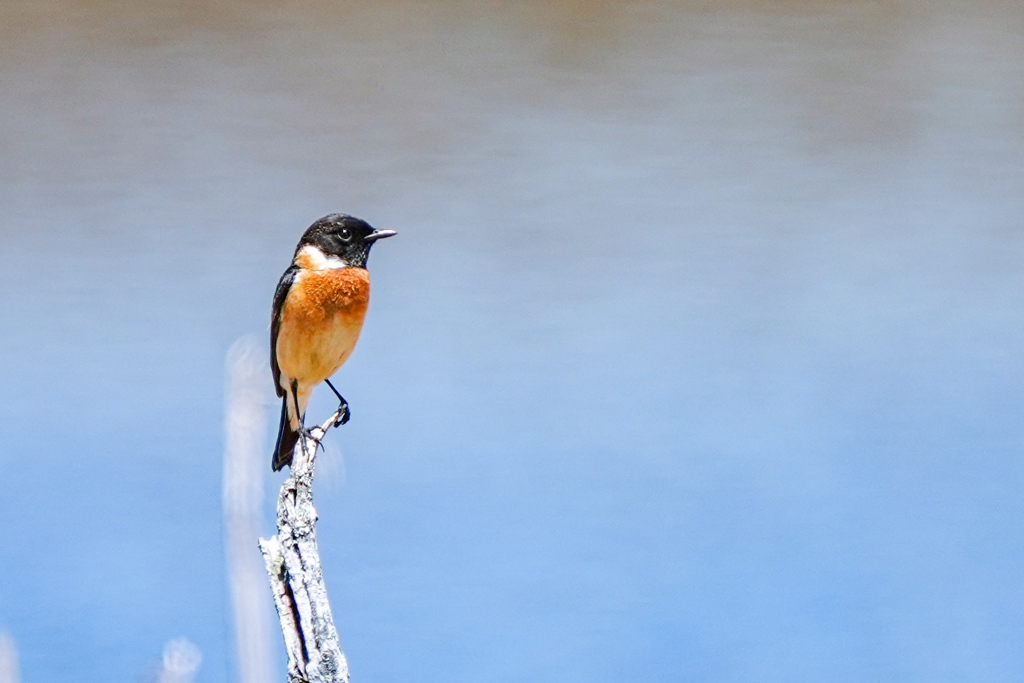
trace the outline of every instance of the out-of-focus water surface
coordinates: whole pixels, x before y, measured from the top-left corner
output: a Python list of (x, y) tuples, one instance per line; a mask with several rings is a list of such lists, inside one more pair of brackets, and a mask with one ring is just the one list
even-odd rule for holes
[[(203, 651), (200, 683), (234, 681), (221, 529), (220, 488), (225, 350), (243, 333), (266, 334), (272, 290), (302, 230), (319, 215), (342, 209), (401, 234), (373, 250), (374, 298), (359, 349), (337, 378), (355, 418), (330, 439), (343, 455), (327, 456), (318, 490), (322, 554), (343, 644), (356, 681), (1018, 681), (1024, 678), (1024, 459), (1024, 362), (1024, 6), (1017, 2), (376, 2), (86, 2), (9, 0), (0, 5), (0, 434), (3, 471), (0, 624), (18, 644), (24, 681), (138, 681), (169, 639), (184, 635)], [(310, 414), (326, 416), (333, 404), (319, 395)], [(277, 482), (268, 480), (266, 533)]]

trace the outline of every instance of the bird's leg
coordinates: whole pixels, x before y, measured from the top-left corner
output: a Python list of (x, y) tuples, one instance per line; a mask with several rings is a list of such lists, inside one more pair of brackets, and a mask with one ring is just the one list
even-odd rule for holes
[(335, 394), (339, 400), (338, 417), (334, 423), (335, 427), (345, 424), (349, 421), (351, 414), (348, 403), (340, 394), (329, 380), (330, 379), (325, 379), (326, 383)]
[(299, 428), (298, 432), (303, 439), (307, 439), (315, 441), (316, 447), (322, 447), (323, 445), (320, 439), (314, 436), (312, 430), (304, 427), (304, 425)]
[(291, 393), (296, 414), (300, 423), (299, 427), (297, 431), (302, 439), (310, 439), (314, 441), (318, 447), (322, 445), (319, 439), (313, 436), (311, 430), (306, 429), (304, 425), (304, 414), (301, 413), (298, 403), (298, 391), (297, 380), (293, 380)]

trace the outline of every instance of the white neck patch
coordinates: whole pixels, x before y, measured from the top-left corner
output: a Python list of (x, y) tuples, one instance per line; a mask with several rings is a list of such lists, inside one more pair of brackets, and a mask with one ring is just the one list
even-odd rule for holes
[(338, 269), (349, 267), (349, 265), (337, 256), (324, 254), (318, 247), (311, 245), (307, 245), (300, 249), (295, 258), (295, 262), (301, 268), (313, 270)]

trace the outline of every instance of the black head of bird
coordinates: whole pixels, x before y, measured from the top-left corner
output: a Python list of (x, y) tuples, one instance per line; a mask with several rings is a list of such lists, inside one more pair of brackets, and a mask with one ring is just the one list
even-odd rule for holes
[(396, 235), (394, 230), (376, 230), (363, 220), (344, 214), (337, 213), (328, 215), (318, 220), (306, 230), (297, 247), (296, 255), (306, 247), (312, 247), (316, 249), (328, 259), (338, 259), (344, 266), (365, 268), (370, 249), (376, 240)]

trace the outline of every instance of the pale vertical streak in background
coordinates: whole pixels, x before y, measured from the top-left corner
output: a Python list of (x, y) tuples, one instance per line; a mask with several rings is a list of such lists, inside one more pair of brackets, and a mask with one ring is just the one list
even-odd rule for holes
[(0, 683), (20, 683), (20, 673), (17, 648), (12, 638), (6, 632), (0, 632)]
[(269, 467), (270, 452), (264, 452), (263, 441), (266, 426), (264, 393), (267, 385), (266, 351), (251, 337), (247, 336), (236, 341), (228, 351), (225, 412), (225, 445), (223, 483), (223, 509), (225, 529), (225, 547), (233, 616), (236, 669), (238, 683), (272, 683), (272, 675), (270, 595), (267, 588), (265, 570), (258, 547), (261, 502), (263, 497), (263, 470)]

